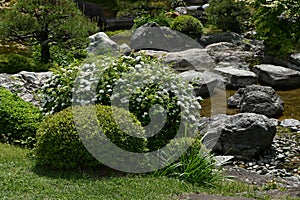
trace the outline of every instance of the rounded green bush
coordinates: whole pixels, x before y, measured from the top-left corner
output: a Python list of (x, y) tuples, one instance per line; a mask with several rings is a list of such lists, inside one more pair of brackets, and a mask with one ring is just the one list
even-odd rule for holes
[[(142, 152), (146, 151), (146, 144), (147, 140), (144, 136), (144, 130), (141, 126), (139, 121), (131, 114), (125, 110), (116, 108), (112, 111), (112, 107), (100, 105), (95, 106), (75, 107), (70, 107), (45, 118), (37, 132), (37, 142), (34, 150), (34, 154), (36, 161), (36, 165), (46, 167), (52, 169), (60, 169), (71, 170), (93, 168), (100, 166), (100, 162), (90, 154), (83, 144), (81, 138), (85, 137), (85, 141), (92, 142), (99, 135), (91, 130), (93, 121), (90, 120), (94, 111), (96, 114), (98, 123), (106, 136), (112, 143), (126, 151), (135, 152)], [(73, 116), (73, 112), (85, 112), (84, 118), (81, 114), (83, 125), (85, 126), (80, 128), (80, 137), (78, 133)], [(133, 121), (137, 126), (133, 126), (129, 121), (128, 116), (130, 116)], [(122, 124), (122, 130), (125, 128), (123, 132), (115, 121), (117, 121)], [(137, 134), (141, 137), (134, 137), (129, 135), (128, 132), (132, 134)], [(111, 152), (106, 152), (109, 157)]]
[(0, 140), (4, 142), (23, 144), (22, 145), (32, 146), (34, 141), (35, 136), (41, 120), (42, 119), (41, 112), (38, 108), (34, 106), (30, 103), (25, 101), (19, 97), (12, 93), (10, 91), (0, 87), (0, 128), (1, 126), (0, 133)]
[(203, 32), (203, 26), (201, 22), (201, 21), (194, 17), (189, 15), (182, 15), (177, 17), (176, 17), (171, 24), (170, 28), (176, 31), (178, 31), (187, 35), (193, 38), (200, 37), (202, 37), (201, 36)]

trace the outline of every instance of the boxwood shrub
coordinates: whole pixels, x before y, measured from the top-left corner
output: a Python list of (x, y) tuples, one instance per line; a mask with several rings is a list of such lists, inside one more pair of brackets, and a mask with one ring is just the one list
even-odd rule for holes
[[(92, 143), (96, 137), (98, 133), (90, 132), (93, 122), (89, 120), (94, 111), (96, 114), (98, 123), (106, 136), (115, 145), (127, 151), (136, 152), (142, 152), (146, 151), (146, 145), (147, 141), (145, 137), (143, 137), (144, 131), (139, 122), (133, 115), (123, 109), (115, 108), (113, 114), (110, 106), (97, 105), (96, 106), (72, 107), (67, 108), (53, 115), (50, 115), (45, 118), (37, 132), (37, 142), (34, 151), (34, 156), (36, 160), (36, 165), (52, 169), (75, 170), (91, 169), (101, 166), (100, 162), (90, 154), (83, 144), (81, 138), (89, 139)], [(84, 112), (85, 114), (82, 119), (84, 126), (80, 131), (80, 136), (77, 130), (73, 116), (73, 112), (75, 108), (77, 112)], [(126, 126), (125, 132), (121, 130), (115, 121), (117, 120), (122, 123), (122, 130)], [(131, 124), (126, 116), (130, 116), (133, 121), (137, 126), (128, 125)], [(129, 135), (127, 131), (138, 135), (141, 137), (134, 137)]]
[(203, 33), (203, 26), (201, 22), (201, 21), (194, 17), (189, 15), (183, 15), (176, 17), (172, 22), (170, 28), (176, 31), (178, 31), (187, 35), (193, 38), (200, 37)]
[(0, 87), (0, 138), (1, 142), (16, 143), (29, 146), (33, 146), (35, 136), (41, 120), (42, 119), (41, 112), (38, 108), (34, 106), (30, 103), (25, 101), (5, 88)]

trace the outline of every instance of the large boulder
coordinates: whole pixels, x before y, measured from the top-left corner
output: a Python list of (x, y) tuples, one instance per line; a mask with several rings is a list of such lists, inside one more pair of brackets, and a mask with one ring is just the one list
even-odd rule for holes
[(5, 88), (9, 90), (13, 93), (16, 94), (24, 100), (28, 102), (30, 102), (37, 106), (40, 104), (39, 100), (37, 97), (37, 92), (44, 84), (53, 74), (50, 72), (38, 72), (40, 73), (22, 71), (14, 75), (8, 74), (0, 74), (0, 86)]
[(242, 113), (234, 115), (219, 115), (212, 117), (209, 121), (210, 126), (202, 141), (206, 148), (211, 149), (214, 153), (222, 155), (231, 155), (237, 158), (242, 159), (250, 159), (259, 156), (266, 148), (270, 147), (276, 132), (276, 125), (273, 120), (270, 119), (263, 115), (256, 114), (252, 113)]
[(130, 45), (131, 49), (136, 51), (141, 50), (158, 50), (172, 52), (181, 51), (193, 48), (202, 48), (200, 44), (196, 41), (188, 36), (182, 33), (173, 30), (167, 27), (161, 27), (157, 24), (153, 22), (144, 25), (138, 28), (133, 34), (131, 38)]
[(214, 61), (210, 56), (205, 49), (200, 49), (196, 48), (194, 49), (190, 49), (178, 52), (153, 51), (152, 50), (140, 51), (143, 53), (156, 57), (161, 60), (165, 63), (168, 64), (172, 64), (173, 68), (177, 71), (182, 72), (192, 70), (203, 72), (207, 70), (211, 70), (212, 69), (216, 66)]
[(241, 69), (237, 69), (232, 67), (225, 67), (221, 68), (215, 68), (213, 71), (218, 74), (224, 77), (223, 78), (222, 82), (223, 81), (226, 87), (226, 88), (233, 89), (244, 87), (254, 84), (257, 82), (257, 78), (256, 74), (250, 71), (245, 70)]
[(262, 60), (263, 57), (264, 47), (262, 43), (263, 42), (251, 40), (249, 43), (244, 43), (241, 45), (237, 45), (232, 43), (226, 42), (222, 42), (216, 43), (209, 45), (205, 48), (209, 54), (214, 60), (217, 63), (218, 67), (226, 67), (231, 66), (237, 68), (244, 69), (248, 70), (249, 68), (250, 63), (253, 63), (259, 61), (257, 60)]
[(300, 86), (300, 72), (295, 70), (279, 66), (268, 64), (263, 64), (259, 65), (255, 65), (253, 68), (253, 72), (256, 73), (260, 81), (264, 84), (270, 85), (270, 86), (278, 88), (299, 88)]
[(228, 98), (228, 106), (233, 107), (238, 107), (240, 110), (240, 112), (248, 112), (262, 114), (271, 117), (277, 116), (281, 115), (284, 110), (284, 103), (283, 101), (273, 88), (267, 86), (251, 85), (252, 86), (248, 86), (245, 88), (240, 88), (236, 93), (236, 94)]
[(104, 32), (99, 32), (95, 34), (90, 36), (89, 35), (90, 42), (89, 46), (87, 48), (88, 53), (91, 53), (97, 55), (111, 54), (113, 55), (118, 54), (118, 53), (120, 49), (119, 45), (108, 37)]

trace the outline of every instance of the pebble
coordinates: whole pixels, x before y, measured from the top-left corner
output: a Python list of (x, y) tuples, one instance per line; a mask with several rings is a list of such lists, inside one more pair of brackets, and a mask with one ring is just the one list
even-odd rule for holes
[(284, 179), (293, 180), (294, 184), (300, 187), (300, 149), (299, 140), (297, 141), (297, 137), (293, 135), (292, 137), (286, 138), (275, 136), (272, 146), (268, 149), (257, 159), (252, 159), (248, 161), (244, 161), (234, 160), (229, 163), (236, 166), (244, 167), (243, 168), (256, 173), (263, 175), (271, 175), (277, 177), (283, 178)]

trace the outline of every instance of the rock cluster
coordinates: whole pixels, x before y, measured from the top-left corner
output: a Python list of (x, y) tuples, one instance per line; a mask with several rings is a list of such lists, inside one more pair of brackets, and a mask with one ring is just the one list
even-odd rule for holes
[(41, 88), (41, 87), (46, 81), (46, 80), (52, 76), (52, 72), (38, 72), (40, 73), (22, 71), (16, 74), (10, 75), (12, 74), (0, 74), (0, 86), (5, 88), (16, 94), (24, 100), (32, 103), (35, 105), (39, 105), (39, 100), (37, 96), (37, 90)]

